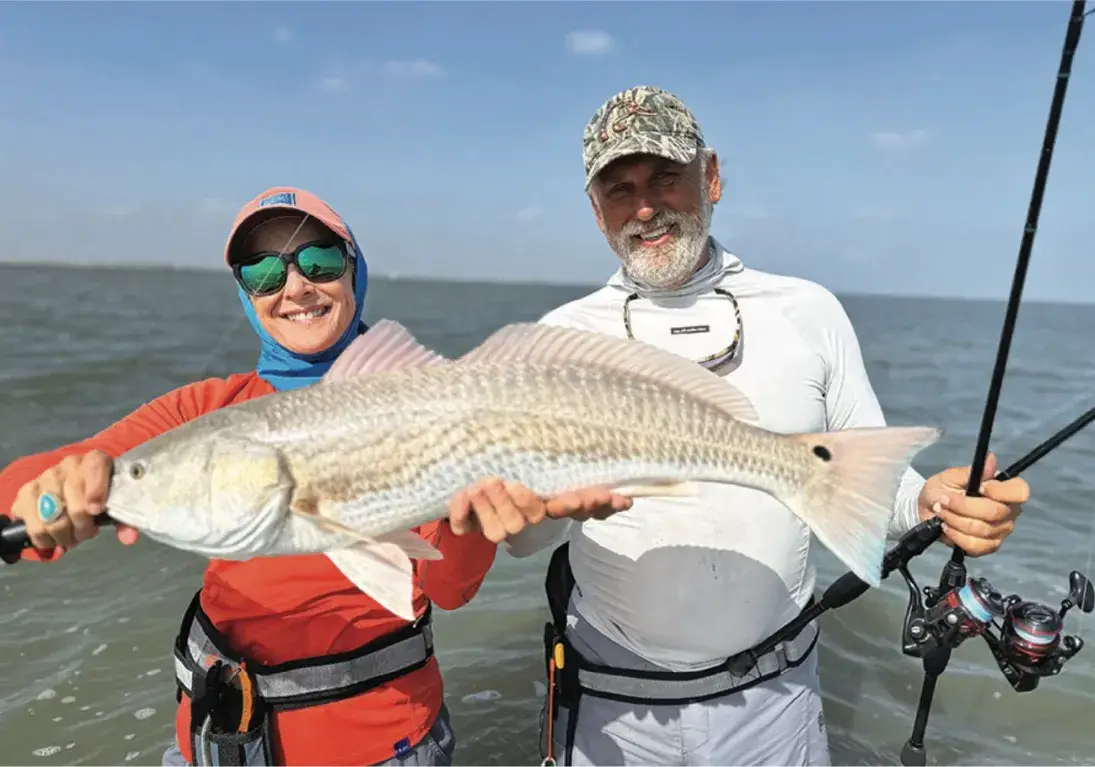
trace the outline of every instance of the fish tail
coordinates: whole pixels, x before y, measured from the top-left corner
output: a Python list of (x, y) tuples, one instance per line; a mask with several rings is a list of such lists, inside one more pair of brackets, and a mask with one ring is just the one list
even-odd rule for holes
[(807, 446), (818, 466), (797, 497), (782, 500), (805, 522), (820, 541), (853, 572), (862, 580), (875, 587), (879, 586), (887, 535), (901, 479), (916, 454), (939, 439), (943, 431), (930, 427), (881, 427), (852, 429), (823, 433), (795, 435), (791, 438)]

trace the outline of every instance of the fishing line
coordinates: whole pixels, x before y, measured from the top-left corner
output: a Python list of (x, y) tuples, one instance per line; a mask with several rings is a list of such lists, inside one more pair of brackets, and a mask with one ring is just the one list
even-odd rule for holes
[[(19, 559), (21, 550), (31, 546), (23, 521), (11, 519), (4, 515), (0, 515), (0, 561), (12, 564)], [(215, 360), (246, 319), (246, 314), (242, 317), (237, 316), (232, 325), (231, 332), (221, 333), (218, 342), (207, 357), (195, 379), (199, 380), (207, 376)], [(279, 254), (284, 255), (297, 235), (312, 216), (304, 212), (302, 219), (280, 249)], [(115, 521), (105, 513), (95, 516), (94, 521), (98, 527), (115, 525)]]
[[(1078, 405), (1095, 397), (1095, 392), (1082, 392), (1063, 405), (1048, 413), (1037, 417), (1031, 417), (1028, 424), (1017, 428), (1005, 438), (997, 443), (994, 452), (999, 456), (1008, 452), (1023, 439), (1048, 422), (1053, 421), (1072, 410)], [(1095, 420), (1095, 410), (1091, 410), (1080, 416), (1075, 423), (1079, 423), (1077, 431), (1081, 430)]]
[[(1041, 208), (1071, 71), (1073, 56), (1079, 43), (1085, 16), (1086, 0), (1074, 0), (1062, 50), (1056, 80), (1011, 289), (997, 353), (966, 490), (967, 497), (978, 497), (997, 408), (1001, 392)], [(924, 738), (937, 681), (948, 665), (952, 650), (951, 643), (943, 643), (935, 650), (923, 656), (924, 678), (912, 732), (901, 753), (901, 764), (919, 767), (926, 764)], [(926, 606), (930, 609), (943, 597), (966, 585), (965, 552), (955, 544), (950, 559), (943, 567), (937, 588)]]
[[(222, 333), (217, 343), (201, 367), (201, 371), (196, 378), (201, 379), (207, 376), (215, 359), (239, 330), (241, 326), (246, 320), (246, 315), (242, 316), (236, 315), (232, 325), (231, 333)], [(310, 218), (310, 214), (304, 213), (303, 218), (289, 237), (279, 251), (279, 255), (285, 255), (289, 248), (290, 244)]]

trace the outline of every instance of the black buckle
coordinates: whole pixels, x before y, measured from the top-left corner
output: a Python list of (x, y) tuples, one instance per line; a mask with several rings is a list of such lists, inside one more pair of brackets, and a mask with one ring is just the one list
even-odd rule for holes
[(217, 660), (206, 670), (192, 673), (191, 692), (191, 727), (199, 730), (207, 718), (218, 706), (223, 696), (226, 684), (222, 671), (227, 667), (221, 660)]

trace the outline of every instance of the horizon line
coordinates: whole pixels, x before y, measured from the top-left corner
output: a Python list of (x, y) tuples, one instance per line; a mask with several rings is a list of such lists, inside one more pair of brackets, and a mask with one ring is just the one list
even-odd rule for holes
[[(227, 271), (220, 265), (195, 263), (187, 264), (175, 264), (150, 261), (124, 260), (113, 261), (44, 259), (34, 260), (0, 258), (0, 266), (23, 267), (46, 266), (52, 268), (81, 268), (113, 270), (128, 269), (139, 269), (143, 271), (157, 271), (210, 272)], [(369, 276), (392, 282), (405, 281), (454, 283), (480, 285), (569, 287), (587, 289), (602, 288), (604, 283), (575, 281), (555, 281), (539, 279), (514, 279), (479, 277), (440, 277), (417, 274), (404, 274), (399, 272), (381, 273), (377, 272)], [(998, 298), (920, 293), (896, 293), (882, 292), (840, 291), (824, 286), (836, 295), (850, 297), (932, 300), (1007, 304), (1008, 296), (1002, 296)], [(1065, 306), (1095, 306), (1095, 299), (1086, 301), (1077, 299), (1049, 298), (1024, 298), (1024, 303)]]

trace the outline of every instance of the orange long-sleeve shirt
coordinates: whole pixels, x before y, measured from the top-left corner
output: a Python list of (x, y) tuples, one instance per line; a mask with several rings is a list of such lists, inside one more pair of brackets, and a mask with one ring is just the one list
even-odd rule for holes
[[(353, 586), (323, 554), (234, 561), (211, 560), (204, 574), (201, 605), (219, 631), (227, 637), (233, 649), (266, 665), (353, 650), (407, 624)], [(364, 694), (323, 705), (274, 713), (274, 754), (278, 764), (374, 764), (393, 757), (395, 744), (405, 738), (414, 744), (427, 734), (442, 705), (442, 679), (435, 658), (426, 666)], [(115, 457), (157, 435), (208, 412), (274, 392), (273, 387), (253, 372), (222, 379), (208, 379), (176, 389), (146, 404), (92, 438), (54, 451), (18, 459), (0, 473), (0, 510), (7, 514), (20, 487), (69, 455), (99, 450)], [(497, 547), (479, 533), (456, 537), (446, 522), (426, 524), (414, 530), (442, 551), (444, 559), (417, 563), (413, 602), (419, 616), (430, 601), (447, 610), (466, 604), (477, 592), (494, 559)], [(189, 701), (184, 695), (176, 716), (177, 740), (186, 759), (193, 765), (189, 733)], [(61, 549), (44, 552), (26, 549), (22, 559), (52, 561), (61, 556)]]

